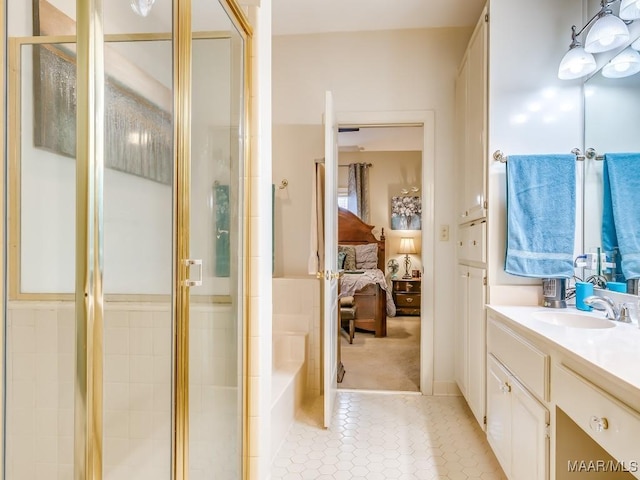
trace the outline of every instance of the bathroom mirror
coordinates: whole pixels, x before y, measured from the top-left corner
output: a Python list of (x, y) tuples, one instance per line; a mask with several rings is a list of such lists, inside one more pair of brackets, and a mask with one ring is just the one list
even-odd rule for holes
[[(623, 78), (606, 78), (600, 69), (584, 83), (584, 144), (585, 150), (593, 148), (599, 157), (605, 153), (626, 152), (640, 152), (640, 136), (637, 131), (640, 120), (640, 73)], [(584, 219), (584, 248), (586, 252), (595, 252), (601, 245), (603, 182), (603, 162), (594, 158), (587, 158), (584, 165), (585, 170)], [(637, 29), (631, 29), (630, 44), (640, 36)], [(602, 60), (598, 59), (599, 66), (601, 64)], [(635, 207), (630, 204), (630, 209)]]

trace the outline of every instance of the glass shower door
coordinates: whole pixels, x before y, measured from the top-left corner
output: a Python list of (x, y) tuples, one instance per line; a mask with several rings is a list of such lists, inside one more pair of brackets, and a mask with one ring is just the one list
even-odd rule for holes
[[(190, 287), (189, 423), (189, 478), (232, 480), (242, 477), (242, 418), (243, 406), (242, 343), (244, 308), (242, 283), (244, 266), (243, 238), (244, 234), (243, 211), (244, 148), (242, 123), (244, 99), (243, 64), (243, 40), (221, 6), (204, 0), (195, 0), (193, 4), (192, 86), (190, 208), (190, 257), (203, 263), (191, 266), (191, 280), (201, 280), (201, 284)], [(215, 32), (212, 38), (204, 38), (204, 32)]]

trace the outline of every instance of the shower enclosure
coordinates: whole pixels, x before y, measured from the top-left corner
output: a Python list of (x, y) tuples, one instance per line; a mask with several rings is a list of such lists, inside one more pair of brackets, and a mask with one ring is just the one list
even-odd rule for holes
[(34, 0), (7, 0), (6, 165), (3, 187), (3, 333), (2, 478), (7, 480), (54, 479), (242, 479), (245, 460), (245, 419), (246, 223), (248, 56), (251, 28), (233, 0), (113, 1)]

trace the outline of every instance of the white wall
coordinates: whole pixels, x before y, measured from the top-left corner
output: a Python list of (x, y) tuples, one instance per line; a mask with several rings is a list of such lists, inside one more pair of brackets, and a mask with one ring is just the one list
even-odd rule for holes
[[(273, 179), (277, 186), (283, 177), (289, 180), (289, 188), (278, 192), (276, 203), (276, 255), (297, 258), (279, 268), (277, 275), (293, 275), (306, 274), (307, 247), (309, 243), (310, 190), (314, 160), (323, 157), (322, 116), (325, 89), (333, 91), (336, 112), (359, 112), (433, 110), (436, 118), (435, 225), (452, 224), (456, 220), (453, 204), (456, 185), (453, 170), (453, 114), (455, 73), (471, 33), (471, 28), (365, 32), (273, 37), (273, 120), (274, 124)], [(439, 382), (453, 382), (453, 329), (450, 320), (453, 298), (453, 273), (454, 251), (453, 241), (435, 243), (435, 271), (438, 281), (435, 286), (435, 352), (434, 381)]]
[[(544, 153), (568, 153), (575, 147), (582, 148), (582, 98), (580, 81), (562, 81), (557, 78), (558, 66), (571, 41), (571, 25), (582, 23), (582, 0), (570, 0), (559, 2), (552, 0), (529, 1), (525, 0), (490, 0), (489, 107), (489, 237), (489, 255), (488, 276), (490, 285), (541, 284), (538, 280), (512, 276), (504, 272), (504, 260), (506, 245), (506, 188), (505, 165), (494, 161), (491, 156), (495, 150), (502, 150), (505, 154)], [(577, 228), (576, 244), (581, 244), (581, 223)]]

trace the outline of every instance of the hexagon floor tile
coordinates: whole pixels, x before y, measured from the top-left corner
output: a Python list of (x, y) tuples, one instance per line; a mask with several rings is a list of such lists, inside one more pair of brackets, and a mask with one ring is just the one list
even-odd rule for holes
[(376, 480), (398, 479), (405, 480), (427, 480), (438, 479), (461, 480), (501, 480), (506, 479), (479, 426), (462, 397), (431, 397), (412, 394), (365, 393), (343, 391), (337, 393), (337, 401), (331, 429), (326, 430), (319, 426), (322, 410), (321, 398), (299, 415), (274, 459), (271, 479), (276, 480), (355, 480), (359, 479)]

